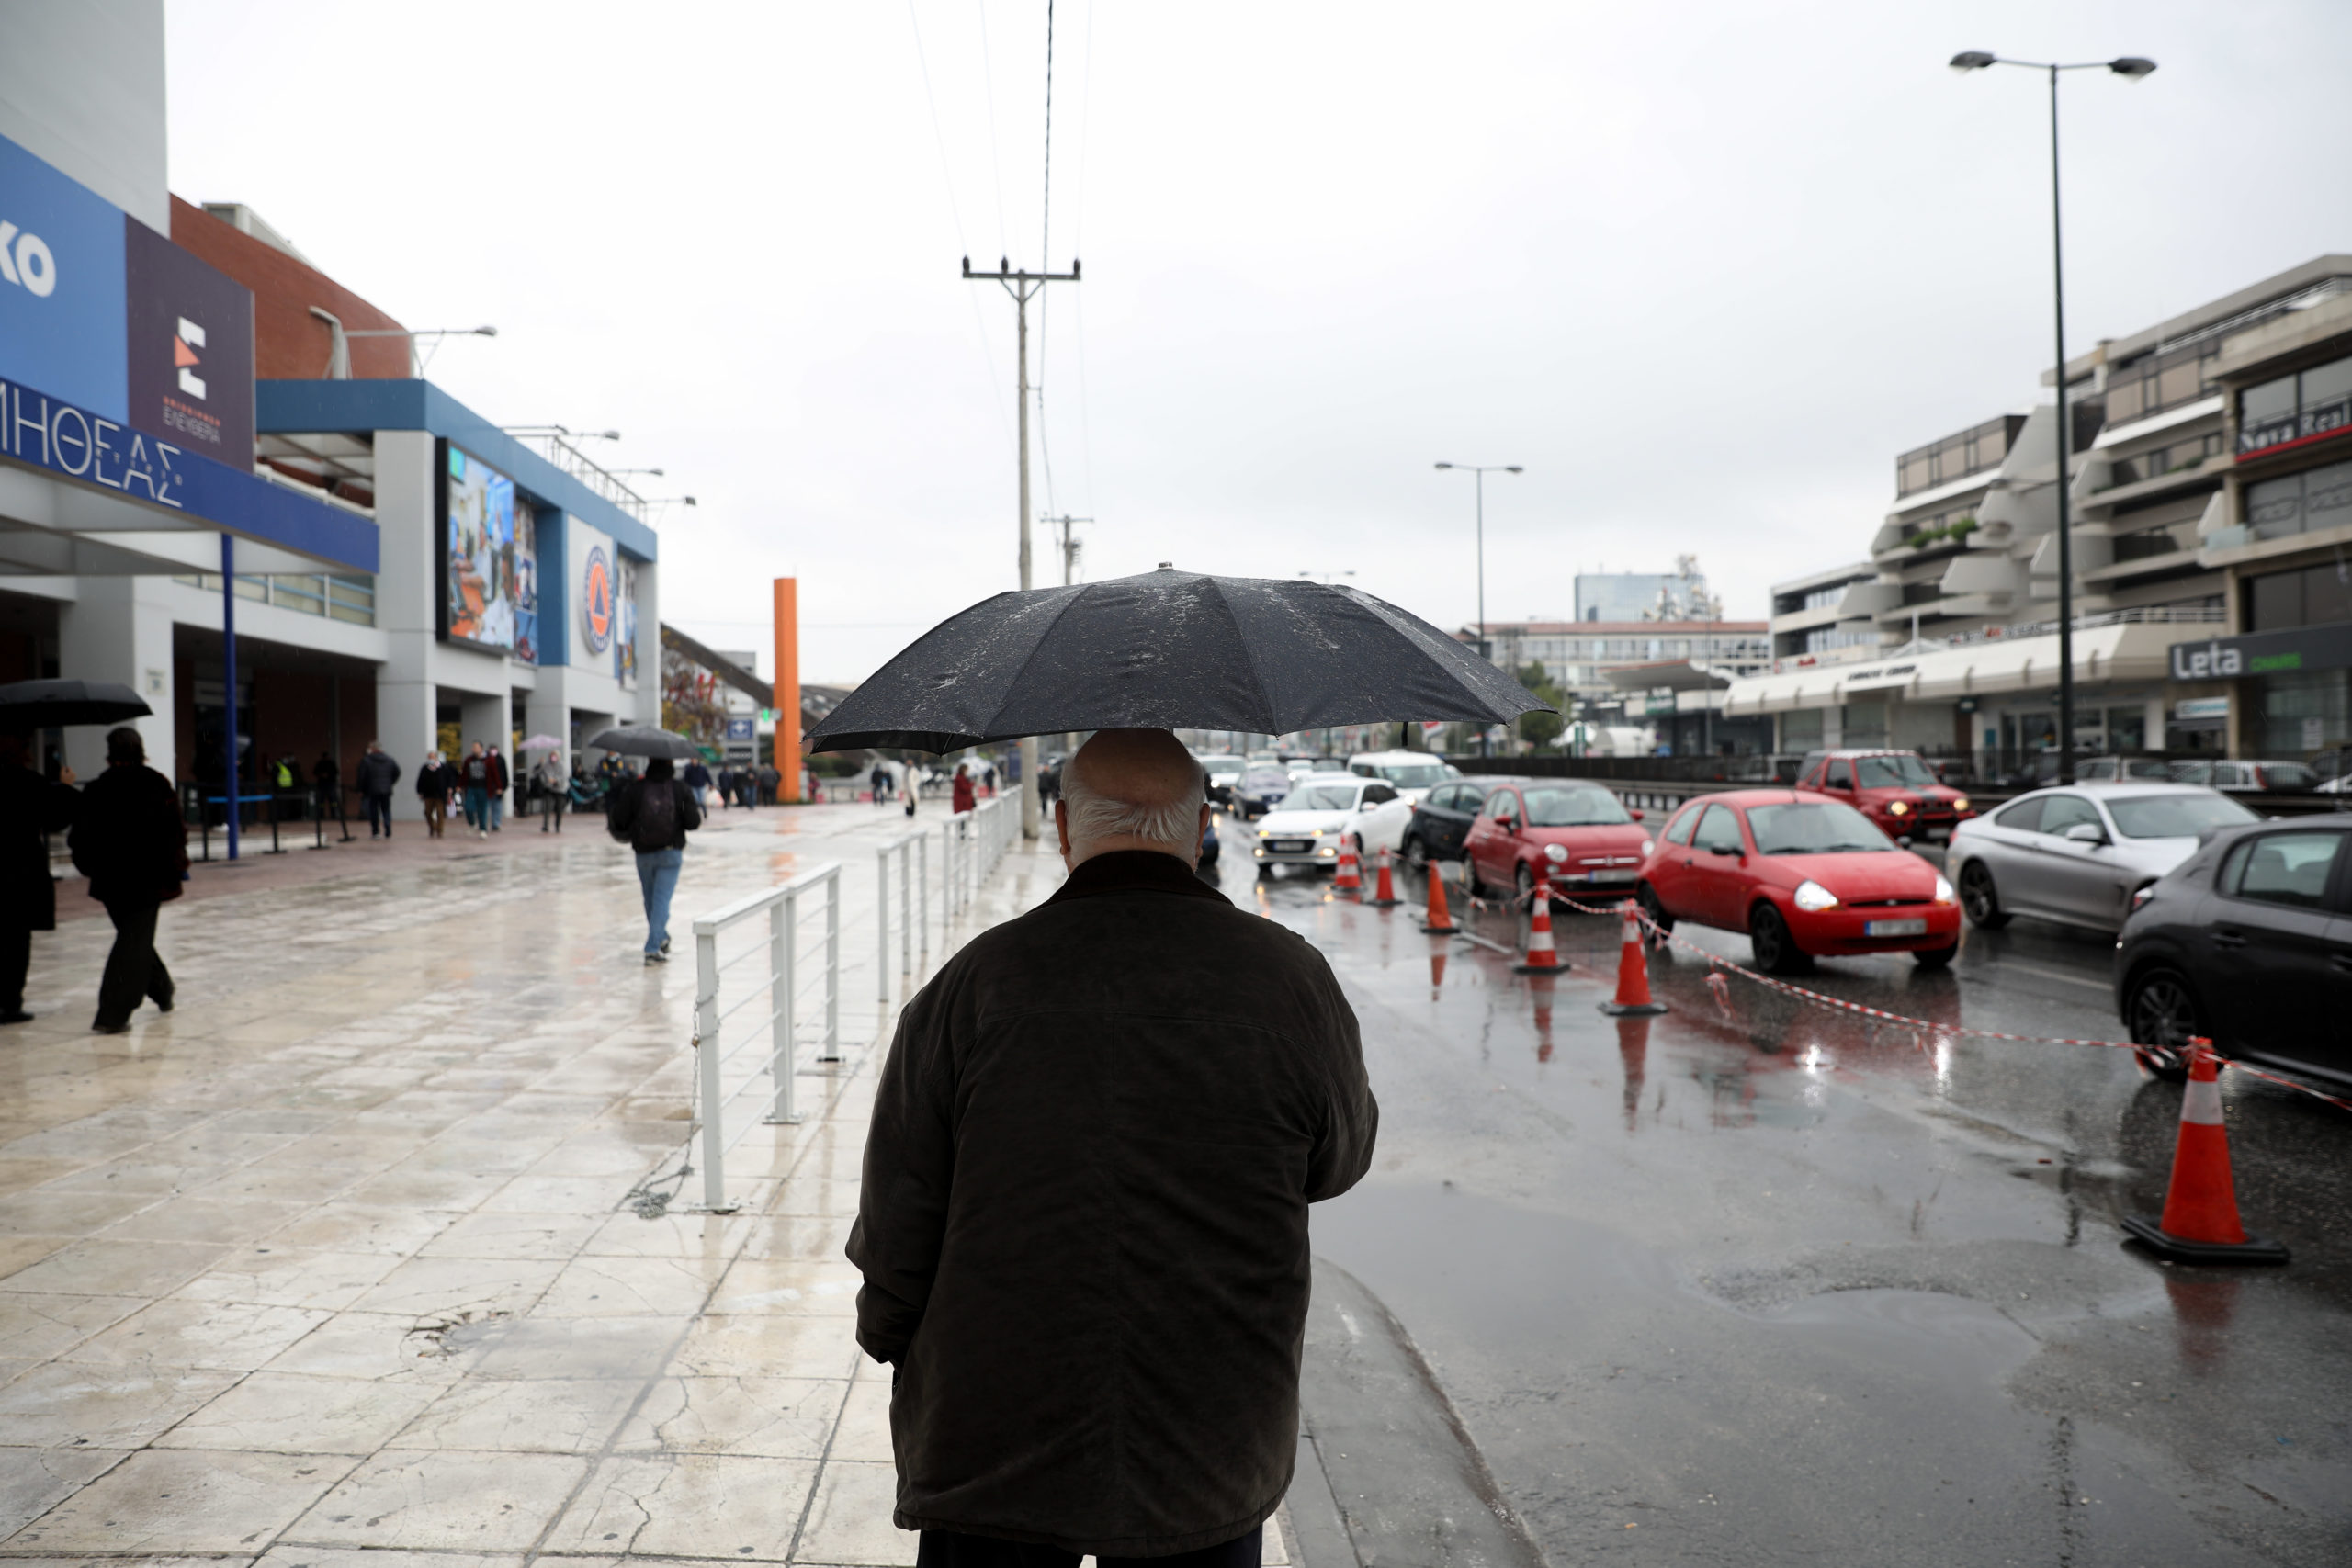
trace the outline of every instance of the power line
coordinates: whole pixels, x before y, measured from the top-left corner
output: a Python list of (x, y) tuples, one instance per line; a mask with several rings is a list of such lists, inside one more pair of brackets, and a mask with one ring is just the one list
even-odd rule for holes
[[(960, 206), (956, 197), (953, 172), (941, 126), (927, 64), (927, 54), (923, 47), (914, 0), (908, 0), (908, 8), (936, 147), (943, 174), (943, 185), (950, 205), (952, 220), (958, 235), (959, 249), (968, 254), (969, 247), (961, 224)], [(977, 298), (971, 298), (971, 307), (990, 385), (999, 385), (984, 317)], [(1005, 416), (992, 397), (988, 400), (1002, 425)]]
[[(1050, 257), (1050, 218), (1053, 76), (1054, 0), (1047, 0), (1046, 17), (1046, 50), (1041, 256)], [(1045, 394), (1046, 371), (1048, 362), (1049, 298), (1040, 299), (1039, 322), (1039, 366), (1042, 378), (1036, 389), (1040, 458), (1043, 466), (1048, 512), (1057, 504), (1049, 441), (1049, 422), (1046, 419)]]

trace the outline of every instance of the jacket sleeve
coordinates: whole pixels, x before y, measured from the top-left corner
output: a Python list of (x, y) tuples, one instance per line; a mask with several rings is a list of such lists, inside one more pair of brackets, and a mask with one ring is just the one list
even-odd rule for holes
[(45, 833), (53, 833), (69, 829), (76, 819), (81, 795), (74, 787), (63, 784), (44, 781), (40, 818), (37, 825), (39, 830)]
[(702, 815), (695, 790), (691, 787), (678, 787), (673, 784), (682, 831), (696, 830), (702, 824)]
[(1317, 1004), (1323, 1028), (1321, 1042), (1327, 1073), (1327, 1106), (1324, 1124), (1310, 1152), (1306, 1196), (1311, 1203), (1338, 1196), (1350, 1190), (1369, 1169), (1378, 1134), (1378, 1109), (1363, 1059), (1358, 1020), (1329, 967), (1316, 953)]
[(880, 1075), (865, 1152), (859, 1213), (847, 1245), (846, 1254), (865, 1278), (857, 1300), (857, 1340), (873, 1359), (895, 1364), (902, 1359), (923, 1316), (942, 1249), (953, 1175), (952, 1058), (938, 985), (904, 1012)]

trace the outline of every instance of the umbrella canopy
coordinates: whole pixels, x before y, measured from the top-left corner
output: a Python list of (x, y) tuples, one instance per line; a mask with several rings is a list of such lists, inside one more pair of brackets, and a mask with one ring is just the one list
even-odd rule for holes
[(561, 750), (564, 743), (553, 736), (539, 734), (522, 741), (517, 750), (524, 752), (537, 750)]
[(700, 754), (695, 743), (682, 735), (652, 726), (627, 726), (603, 730), (587, 743), (590, 748), (643, 757), (691, 758)]
[(126, 683), (61, 679), (27, 681), (0, 685), (0, 728), (36, 729), (58, 726), (117, 723), (153, 713), (151, 706)]
[(1023, 736), (1111, 728), (1200, 728), (1278, 735), (1315, 727), (1407, 720), (1499, 722), (1548, 705), (1462, 642), (1419, 618), (1356, 589), (1306, 581), (1214, 577), (1163, 570), (1093, 584), (1002, 593), (962, 612), (924, 635), (836, 705), (810, 733), (815, 751), (891, 746), (939, 752)]

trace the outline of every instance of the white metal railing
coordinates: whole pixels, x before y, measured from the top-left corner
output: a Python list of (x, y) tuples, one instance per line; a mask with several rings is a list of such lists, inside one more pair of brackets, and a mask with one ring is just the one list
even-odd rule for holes
[(928, 833), (918, 831), (904, 835), (876, 849), (877, 894), (877, 998), (886, 1004), (891, 1000), (890, 958), (891, 938), (891, 857), (897, 856), (899, 886), (898, 918), (901, 978), (916, 973), (918, 943), (922, 962), (927, 966), (929, 948), (930, 890), (928, 877)]
[[(724, 1190), (724, 1154), (755, 1124), (788, 1124), (802, 1120), (794, 1098), (799, 1007), (806, 990), (821, 985), (824, 1009), (821, 1062), (839, 1059), (842, 885), (840, 863), (828, 862), (775, 888), (746, 897), (693, 922), (696, 961), (695, 1034), (697, 1132), (700, 1141), (705, 1210), (720, 1213), (733, 1211)], [(723, 1043), (724, 1021), (763, 997), (768, 1000), (765, 1038), (754, 1028), (730, 1048)], [(765, 912), (766, 939), (721, 959), (720, 936)], [(822, 931), (814, 944), (803, 948), (807, 897), (822, 889)], [(765, 1113), (729, 1132), (728, 1111), (749, 1111), (763, 1074), (772, 1079), (763, 1095)], [(735, 1055), (765, 1043), (765, 1065), (730, 1075), (727, 1069)], [(723, 982), (731, 972), (749, 964), (740, 996), (722, 1008)], [(804, 981), (801, 977), (810, 959), (817, 959), (819, 973)]]
[(969, 908), (982, 882), (1000, 862), (1019, 832), (1018, 798), (999, 797), (979, 803), (972, 812), (955, 814), (943, 827), (943, 917), (949, 919)]

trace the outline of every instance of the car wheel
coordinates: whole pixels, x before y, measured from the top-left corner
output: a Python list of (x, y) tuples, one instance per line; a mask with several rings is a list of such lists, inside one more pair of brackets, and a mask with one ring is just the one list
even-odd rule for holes
[(1515, 874), (1515, 888), (1519, 903), (1532, 909), (1534, 879), (1532, 870), (1526, 863), (1522, 862), (1518, 864)]
[(1401, 858), (1407, 870), (1416, 874), (1425, 874), (1429, 868), (1430, 857), (1425, 845), (1418, 834), (1408, 834), (1404, 838)]
[(1642, 911), (1656, 931), (1661, 934), (1672, 931), (1676, 919), (1666, 910), (1651, 885), (1645, 882), (1636, 886), (1636, 900)]
[(1759, 903), (1751, 913), (1749, 931), (1754, 959), (1758, 966), (1769, 974), (1782, 975), (1804, 973), (1812, 968), (1811, 958), (1797, 946), (1783, 917), (1770, 903)]
[(1272, 865), (1261, 864), (1256, 867), (1257, 880), (1261, 881), (1270, 881), (1273, 879), (1274, 869)]
[(1992, 874), (1981, 861), (1971, 861), (1962, 870), (1959, 889), (1962, 907), (1972, 924), (1984, 929), (1997, 930), (2007, 925), (2012, 917), (2001, 909)]
[(1959, 945), (1956, 942), (1944, 947), (1930, 949), (1914, 950), (1911, 954), (1917, 966), (1924, 969), (1940, 969), (1948, 967), (1951, 964), (1959, 950)]
[(2185, 1049), (2190, 1036), (2206, 1037), (2209, 1033), (2202, 1011), (2186, 976), (2177, 970), (2157, 965), (2135, 976), (2127, 993), (2122, 1010), (2131, 1041), (2142, 1048), (2134, 1053), (2142, 1066), (2162, 1081), (2181, 1082), (2188, 1076)]

